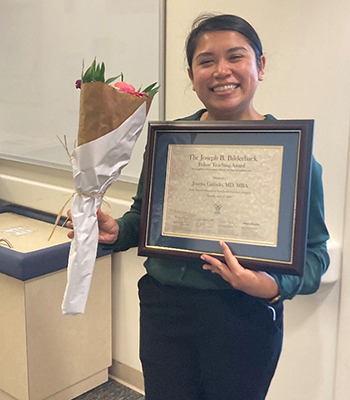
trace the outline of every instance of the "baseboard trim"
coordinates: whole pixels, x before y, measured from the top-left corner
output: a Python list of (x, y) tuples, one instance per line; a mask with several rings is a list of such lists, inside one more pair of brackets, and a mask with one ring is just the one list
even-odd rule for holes
[(113, 359), (112, 364), (108, 371), (111, 378), (121, 383), (142, 394), (144, 394), (144, 384), (142, 372), (135, 369), (119, 362)]
[[(66, 388), (61, 391), (51, 395), (44, 400), (67, 400), (72, 399), (85, 393), (104, 383), (108, 380), (108, 373), (107, 369), (105, 369), (89, 377)], [(0, 389), (0, 400), (12, 400), (27, 399), (38, 398), (38, 396), (31, 396), (29, 392), (25, 397), (20, 396), (20, 398), (14, 397)]]

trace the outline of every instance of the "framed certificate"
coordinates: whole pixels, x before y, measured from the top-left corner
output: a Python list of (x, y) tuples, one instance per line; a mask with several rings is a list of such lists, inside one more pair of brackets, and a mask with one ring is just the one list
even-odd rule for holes
[(159, 257), (178, 257), (199, 259), (201, 254), (206, 253), (223, 260), (223, 256), (219, 241), (224, 239), (242, 265), (247, 268), (287, 274), (302, 275), (306, 249), (311, 159), (312, 155), (313, 120), (290, 120), (266, 121), (210, 122), (185, 121), (173, 122), (149, 122), (148, 141), (145, 166), (145, 189), (142, 205), (139, 255)]

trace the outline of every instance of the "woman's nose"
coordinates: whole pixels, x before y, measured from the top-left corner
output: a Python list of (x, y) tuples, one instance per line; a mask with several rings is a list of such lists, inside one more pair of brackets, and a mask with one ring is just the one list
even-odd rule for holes
[(227, 62), (225, 61), (221, 61), (217, 63), (216, 66), (214, 73), (214, 77), (220, 78), (225, 77), (226, 77), (231, 74), (231, 70)]

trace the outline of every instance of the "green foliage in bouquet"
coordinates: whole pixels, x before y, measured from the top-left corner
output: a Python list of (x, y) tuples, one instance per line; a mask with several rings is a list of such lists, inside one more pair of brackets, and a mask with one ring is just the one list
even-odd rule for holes
[[(159, 88), (160, 90), (160, 85), (157, 86), (157, 82), (154, 82), (154, 83), (150, 85), (142, 91), (142, 93), (146, 93), (149, 97), (153, 97), (157, 92), (158, 94)], [(141, 92), (141, 89), (138, 91)]]
[(90, 67), (85, 71), (87, 72), (82, 71), (82, 75), (81, 82), (84, 83), (98, 81), (108, 84), (112, 83), (114, 81), (119, 78), (122, 74), (119, 75), (105, 80), (105, 65), (102, 61), (102, 63), (96, 63), (96, 57)]
[(105, 63), (97, 63), (95, 58), (90, 67), (84, 72), (84, 64), (82, 72), (81, 79), (76, 81), (76, 88), (81, 89), (81, 84), (89, 82), (93, 82), (97, 81), (102, 82), (106, 84), (110, 84), (116, 80), (116, 79), (120, 78), (121, 82), (116, 83), (114, 86), (119, 90), (127, 92), (141, 97), (145, 95), (152, 97), (159, 91), (160, 87), (156, 81), (141, 91), (141, 87), (137, 92), (132, 85), (124, 82), (124, 77), (122, 73), (115, 77), (110, 78), (105, 80)]

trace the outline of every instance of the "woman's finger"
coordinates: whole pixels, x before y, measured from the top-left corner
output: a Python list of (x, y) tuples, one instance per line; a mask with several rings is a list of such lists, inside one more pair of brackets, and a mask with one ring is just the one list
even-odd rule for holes
[(70, 229), (73, 229), (73, 224), (71, 220), (67, 220), (65, 224), (66, 227)]
[(220, 263), (222, 263), (216, 258), (206, 254), (202, 254), (200, 258), (207, 263), (215, 266), (216, 263), (217, 265)]
[(74, 235), (73, 227), (73, 223), (71, 217), (71, 212), (69, 209), (67, 212), (67, 218), (64, 225), (68, 228), (73, 230), (69, 232), (68, 232), (67, 236), (69, 237), (67, 238), (73, 239)]
[(220, 245), (223, 251), (226, 262), (230, 270), (233, 271), (237, 270), (237, 268), (243, 268), (240, 264), (237, 259), (233, 254), (226, 242), (222, 241), (220, 241)]
[(202, 268), (206, 270), (210, 270), (211, 272), (220, 274), (221, 275), (223, 274), (225, 269), (227, 269), (227, 266), (219, 260), (218, 259), (208, 255), (205, 254), (201, 255), (201, 259), (207, 263), (203, 265)]
[(65, 222), (65, 226), (71, 229), (73, 229), (73, 224), (72, 219), (71, 212), (69, 209), (67, 212), (67, 218)]

